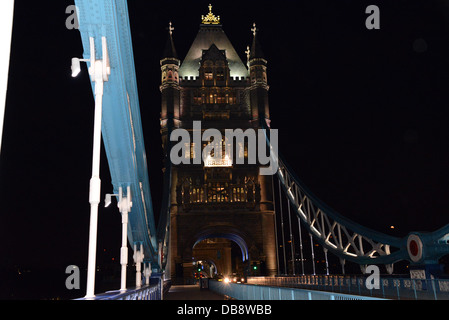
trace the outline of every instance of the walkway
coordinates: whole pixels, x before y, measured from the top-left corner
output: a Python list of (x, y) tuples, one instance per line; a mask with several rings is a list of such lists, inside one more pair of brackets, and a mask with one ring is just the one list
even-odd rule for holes
[(208, 289), (200, 289), (199, 285), (175, 285), (170, 288), (169, 292), (164, 295), (164, 300), (227, 300), (225, 296), (213, 292)]

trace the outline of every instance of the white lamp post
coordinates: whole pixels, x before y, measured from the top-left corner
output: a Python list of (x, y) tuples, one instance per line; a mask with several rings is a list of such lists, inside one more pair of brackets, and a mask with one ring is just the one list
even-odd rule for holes
[(121, 275), (121, 286), (120, 291), (126, 291), (126, 281), (128, 258), (128, 237), (127, 233), (128, 229), (128, 214), (131, 210), (132, 205), (131, 196), (131, 189), (128, 185), (127, 190), (126, 198), (123, 194), (123, 190), (122, 187), (119, 187), (119, 195), (106, 194), (105, 203), (106, 208), (111, 202), (111, 196), (119, 196), (119, 200), (117, 205), (122, 216), (122, 245), (120, 253)]
[(9, 67), (10, 57), (11, 41), (13, 24), (14, 6), (14, 0), (2, 0), (0, 3), (0, 28), (1, 26), (0, 39), (1, 46), (0, 53), (0, 148), (1, 148), (3, 128), (4, 116), (6, 100), (7, 89), (8, 83)]
[[(91, 206), (90, 215), (89, 246), (87, 283), (86, 298), (91, 298), (95, 296), (94, 290), (95, 284), (96, 260), (97, 235), (98, 215), (98, 206), (100, 202), (101, 181), (99, 176), (100, 168), (101, 134), (102, 110), (103, 87), (104, 81), (108, 81), (108, 77), (110, 74), (110, 68), (108, 55), (106, 38), (102, 36), (102, 52), (103, 56), (102, 60), (95, 60), (95, 47), (94, 38), (90, 36), (90, 53), (91, 57), (90, 62), (89, 73), (91, 80), (95, 82), (95, 108), (94, 125), (93, 146), (92, 169), (92, 176), (90, 182), (89, 201)], [(87, 60), (74, 58), (72, 61), (72, 76), (76, 76), (80, 71), (80, 67), (79, 62)]]
[(142, 282), (141, 265), (144, 259), (143, 245), (140, 242), (140, 251), (139, 248), (138, 249), (137, 244), (134, 244), (134, 256), (133, 254), (134, 261), (136, 265), (136, 288), (141, 288)]

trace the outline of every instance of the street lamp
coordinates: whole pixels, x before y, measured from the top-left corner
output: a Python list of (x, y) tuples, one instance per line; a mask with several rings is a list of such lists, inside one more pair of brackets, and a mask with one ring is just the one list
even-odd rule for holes
[(95, 42), (93, 37), (90, 37), (90, 60), (76, 58), (72, 59), (72, 76), (77, 76), (81, 70), (80, 67), (80, 61), (90, 61), (89, 74), (93, 82), (95, 82), (95, 107), (93, 145), (92, 170), (92, 176), (90, 180), (89, 200), (91, 208), (90, 213), (89, 248), (86, 298), (91, 298), (95, 296), (94, 291), (95, 282), (96, 260), (97, 233), (98, 217), (98, 206), (100, 202), (101, 181), (99, 176), (100, 170), (101, 133), (102, 111), (102, 104), (104, 81), (108, 81), (110, 73), (110, 69), (106, 37), (102, 37), (102, 60), (96, 60), (95, 51)]
[(105, 199), (105, 207), (108, 207), (112, 203), (111, 196), (119, 196), (119, 200), (117, 205), (122, 216), (122, 242), (120, 262), (121, 266), (121, 286), (120, 291), (126, 291), (126, 277), (127, 273), (126, 271), (128, 260), (128, 237), (127, 233), (128, 229), (128, 214), (131, 210), (132, 205), (131, 196), (131, 189), (128, 185), (126, 197), (124, 196), (122, 187), (119, 187), (119, 194), (106, 194)]
[(74, 78), (78, 76), (78, 75), (81, 71), (80, 61), (81, 62), (87, 62), (91, 61), (90, 59), (86, 59), (72, 58), (72, 64), (71, 66), (72, 74), (71, 74)]
[(109, 206), (112, 202), (112, 196), (119, 196), (119, 194), (106, 194), (105, 197), (105, 208), (108, 207), (109, 207)]

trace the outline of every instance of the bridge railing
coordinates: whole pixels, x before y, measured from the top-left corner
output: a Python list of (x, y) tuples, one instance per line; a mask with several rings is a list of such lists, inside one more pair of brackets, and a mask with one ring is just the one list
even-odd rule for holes
[(155, 284), (153, 285), (144, 286), (138, 289), (134, 288), (135, 289), (129, 289), (125, 291), (115, 290), (117, 291), (109, 291), (105, 293), (99, 294), (92, 298), (87, 298), (75, 299), (78, 300), (160, 300), (160, 285)]
[(264, 286), (284, 287), (297, 288), (319, 290), (330, 292), (377, 297), (389, 299), (408, 300), (449, 300), (449, 279), (417, 279), (388, 277), (379, 279), (379, 289), (369, 289), (366, 284), (366, 277), (358, 276), (350, 276), (336, 275), (332, 276), (320, 275), (303, 275), (305, 276), (259, 277), (249, 277), (246, 283), (250, 284)]
[(74, 300), (163, 300), (163, 295), (168, 292), (171, 286), (171, 281), (166, 279), (163, 283), (163, 292), (161, 292), (161, 283), (156, 283), (143, 286), (140, 288), (131, 288), (124, 291), (118, 290), (109, 291), (104, 293), (95, 295), (95, 297), (89, 298), (80, 298)]
[(220, 294), (227, 296), (233, 299), (242, 300), (384, 300), (381, 298), (363, 296), (332, 292), (327, 292), (308, 289), (303, 289), (288, 287), (278, 287), (272, 286), (230, 283), (220, 282), (213, 280), (209, 280), (209, 289)]

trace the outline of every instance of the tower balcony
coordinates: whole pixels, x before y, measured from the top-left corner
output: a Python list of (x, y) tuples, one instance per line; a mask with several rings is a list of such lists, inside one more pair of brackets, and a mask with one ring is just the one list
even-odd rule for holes
[(187, 212), (191, 210), (202, 211), (217, 209), (224, 210), (242, 209), (251, 210), (258, 210), (261, 198), (260, 193), (260, 185), (252, 183), (252, 180), (246, 183), (232, 184), (225, 182), (212, 182), (201, 185), (187, 185), (179, 186), (176, 188), (178, 208), (182, 208), (183, 211)]

